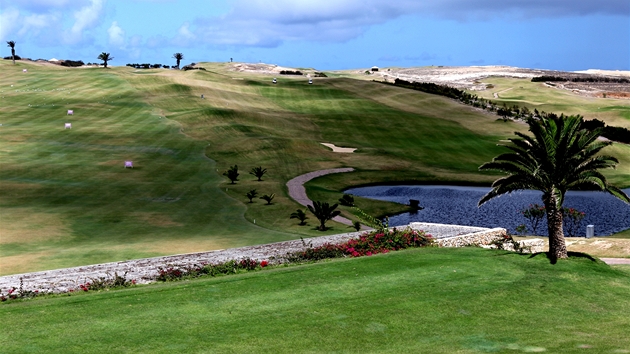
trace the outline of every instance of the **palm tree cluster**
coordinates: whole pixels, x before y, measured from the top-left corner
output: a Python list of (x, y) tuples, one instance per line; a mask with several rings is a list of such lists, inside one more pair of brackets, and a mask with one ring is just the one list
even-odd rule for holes
[(510, 144), (504, 146), (512, 151), (498, 156), (491, 161), (480, 166), (479, 170), (495, 170), (509, 174), (493, 182), (491, 191), (480, 199), (479, 206), (495, 197), (518, 190), (531, 189), (543, 191), (542, 200), (546, 209), (549, 241), (549, 255), (552, 260), (568, 257), (564, 236), (562, 208), (566, 192), (571, 189), (594, 189), (607, 192), (629, 204), (630, 198), (620, 189), (607, 183), (605, 176), (597, 170), (615, 167), (618, 161), (615, 157), (601, 154), (601, 150), (612, 143), (597, 140), (601, 133), (601, 129), (584, 129), (582, 116), (566, 116), (562, 115), (527, 119), (529, 130), (533, 136), (515, 132), (518, 138), (509, 139)]

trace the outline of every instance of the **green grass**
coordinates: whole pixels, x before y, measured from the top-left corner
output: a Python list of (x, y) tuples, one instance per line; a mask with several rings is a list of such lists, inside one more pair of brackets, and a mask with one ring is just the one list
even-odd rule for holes
[(609, 237), (616, 238), (620, 238), (629, 239), (630, 237), (630, 229), (628, 229), (623, 231), (622, 231), (611, 236)]
[[(318, 179), (307, 184), (309, 195), (316, 200), (335, 202), (346, 187), (378, 183), (424, 183), (489, 184), (497, 176), (478, 173), (477, 166), (504, 151), (495, 145), (516, 130), (524, 131), (523, 124), (496, 122), (496, 118), (445, 98), (372, 82), (345, 78), (317, 78), (311, 86), (302, 78), (283, 77), (279, 84), (274, 86), (266, 76), (229, 71), (228, 64), (202, 63), (209, 71), (137, 70), (128, 67), (70, 69), (19, 61), (17, 66), (0, 60), (0, 95), (3, 109), (0, 113), (0, 207), (2, 211), (0, 226), (0, 275), (168, 254), (210, 250), (350, 231), (345, 225), (330, 222), (327, 233), (316, 232), (314, 218), (304, 227), (288, 217), (300, 206), (287, 196), (286, 181), (301, 174), (325, 168), (352, 167), (357, 171)], [(619, 187), (630, 187), (630, 147), (616, 144), (609, 150), (621, 160), (619, 169), (605, 172)], [(404, 210), (400, 205), (357, 198), (357, 206), (378, 217)], [(610, 112), (605, 118), (614, 121), (625, 119), (623, 102), (615, 101), (615, 106), (601, 104)], [(250, 204), (245, 195), (251, 189), (257, 189), (259, 195), (276, 193), (272, 206), (259, 199)], [(221, 173), (236, 163), (242, 173), (237, 184), (231, 185)], [(320, 142), (359, 148), (354, 154), (334, 154)], [(247, 172), (256, 165), (269, 169), (261, 183)], [(135, 169), (123, 169), (124, 160), (134, 160)], [(345, 216), (353, 218), (351, 209), (342, 208)], [(72, 122), (73, 129), (63, 129), (64, 122)], [(66, 116), (66, 109), (74, 109), (75, 116)]]
[(586, 258), (574, 258), (552, 265), (543, 255), (529, 256), (474, 248), (454, 249), (429, 248), (396, 252), (377, 256), (274, 269), (232, 276), (137, 287), (124, 290), (53, 297), (0, 305), (0, 316), (6, 320), (0, 344), (3, 352), (40, 353), (102, 353), (141, 352), (164, 353), (173, 351), (229, 353), (254, 351), (264, 353), (353, 353), (376, 352), (390, 353), (419, 352), (433, 353), (526, 352), (574, 353), (586, 350), (601, 353), (630, 351), (630, 339), (628, 335), (630, 304), (627, 300), (630, 284), (627, 274)]

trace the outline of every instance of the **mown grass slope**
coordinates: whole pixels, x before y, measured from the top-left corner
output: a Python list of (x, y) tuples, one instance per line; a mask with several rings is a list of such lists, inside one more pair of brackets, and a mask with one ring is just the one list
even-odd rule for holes
[[(0, 226), (0, 275), (166, 254), (201, 251), (321, 235), (312, 216), (306, 227), (288, 218), (300, 206), (288, 197), (285, 182), (300, 174), (326, 168), (353, 167), (357, 171), (328, 177), (308, 183), (311, 198), (334, 203), (342, 194), (342, 189), (353, 185), (390, 182), (489, 184), (496, 176), (478, 173), (477, 166), (503, 151), (495, 143), (510, 136), (514, 130), (525, 131), (522, 124), (498, 122), (495, 117), (461, 105), (449, 99), (372, 82), (341, 78), (316, 78), (312, 86), (303, 78), (280, 77), (278, 85), (271, 84), (271, 76), (231, 71), (229, 64), (201, 63), (208, 71), (140, 70), (125, 67), (73, 69), (23, 62), (0, 61), (0, 87), (3, 109), (0, 113), (0, 205), (2, 212)], [(619, 170), (606, 172), (621, 188), (630, 185), (630, 149), (617, 144), (609, 151), (622, 160)], [(358, 206), (375, 215), (405, 210), (403, 206), (357, 198)], [(270, 206), (258, 198), (250, 204), (244, 195), (250, 190), (277, 195)], [(321, 142), (358, 148), (354, 154), (335, 154)], [(221, 174), (232, 165), (239, 165), (239, 181), (233, 185)], [(269, 170), (260, 183), (247, 172), (257, 165)], [(350, 231), (346, 226), (330, 222), (328, 234)], [(125, 160), (134, 160), (134, 169), (122, 168)], [(345, 208), (344, 214), (353, 219), (352, 210)], [(67, 109), (74, 109), (74, 116), (66, 116)], [(72, 122), (72, 129), (63, 129), (66, 122)]]
[(347, 353), (425, 353), (534, 352), (567, 353), (589, 351), (601, 353), (620, 353), (630, 350), (630, 339), (628, 335), (630, 304), (627, 300), (630, 284), (627, 274), (585, 257), (576, 257), (552, 265), (543, 254), (534, 256), (471, 248), (459, 249), (428, 248), (394, 252), (384, 255), (267, 270), (255, 273), (139, 287), (117, 291), (81, 294), (1, 304), (0, 315), (11, 322), (3, 329), (0, 344), (5, 352), (92, 353), (150, 352), (157, 353), (178, 351), (225, 353), (245, 352), (284, 353), (342, 352)]

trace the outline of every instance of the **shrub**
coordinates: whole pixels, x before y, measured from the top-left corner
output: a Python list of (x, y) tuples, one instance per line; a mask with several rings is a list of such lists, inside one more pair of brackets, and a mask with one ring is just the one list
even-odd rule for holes
[(232, 166), (228, 169), (228, 170), (223, 173), (223, 175), (229, 178), (231, 182), (231, 184), (235, 184), (235, 181), (238, 181), (238, 177), (239, 175), (238, 170), (238, 166), (236, 165)]
[(65, 60), (61, 62), (62, 67), (63, 66), (70, 67), (78, 67), (83, 66), (85, 65), (83, 61), (79, 60), (80, 61), (66, 60)]
[(287, 70), (283, 70), (279, 72), (281, 73), (279, 74), (284, 75), (303, 75), (303, 73), (302, 72), (298, 70), (298, 71)]
[(251, 271), (263, 268), (269, 265), (269, 260), (258, 261), (250, 258), (245, 258), (238, 260), (229, 260), (229, 261), (216, 264), (197, 264), (190, 266), (177, 266), (173, 265), (158, 268), (158, 275), (156, 279), (160, 281), (171, 281), (190, 278), (193, 278), (206, 275), (213, 276), (232, 274), (238, 273), (242, 271)]
[(585, 213), (573, 208), (562, 207), (562, 211), (563, 217), (563, 222), (565, 230), (567, 231), (568, 237), (576, 237), (581, 225), (582, 221), (585, 217)]
[(327, 243), (321, 246), (315, 247), (308, 246), (304, 251), (300, 251), (288, 254), (286, 258), (289, 262), (314, 261), (328, 258), (351, 257), (370, 256), (376, 254), (399, 250), (414, 247), (424, 247), (432, 245), (434, 241), (431, 235), (427, 234), (423, 231), (419, 231), (408, 228), (401, 230), (395, 228), (391, 230), (366, 232), (356, 239), (352, 239), (344, 243), (335, 245)]
[(264, 200), (268, 203), (265, 205), (270, 205), (272, 201), (275, 197), (275, 193), (270, 194), (272, 195), (268, 195), (266, 194), (259, 198)]
[(531, 227), (533, 234), (536, 235), (537, 233), (537, 229), (540, 223), (544, 217), (546, 213), (545, 207), (541, 205), (535, 204), (531, 205), (527, 208), (521, 211), (523, 215), (528, 221)]
[(308, 219), (305, 212), (303, 210), (299, 209), (297, 209), (296, 212), (295, 212), (290, 215), (290, 219), (297, 219), (301, 222), (298, 224), (302, 226), (306, 224), (305, 220)]
[[(206, 69), (202, 67), (196, 67), (189, 65), (187, 65), (185, 66), (181, 69), (185, 71), (192, 70), (201, 70), (206, 71)], [(193, 63), (192, 65), (194, 65)]]
[(86, 284), (81, 284), (80, 286), (84, 291), (93, 290), (100, 290), (114, 288), (128, 287), (135, 284), (135, 280), (127, 280), (126, 277), (127, 271), (121, 277), (116, 271), (112, 277), (109, 273), (107, 277), (91, 278), (91, 282), (87, 282)]
[(255, 198), (258, 194), (257, 190), (255, 189), (253, 189), (246, 193), (247, 198), (249, 199), (249, 203), (253, 203), (253, 198)]
[(354, 206), (354, 200), (353, 196), (348, 194), (344, 194), (339, 200), (339, 204), (343, 206)]

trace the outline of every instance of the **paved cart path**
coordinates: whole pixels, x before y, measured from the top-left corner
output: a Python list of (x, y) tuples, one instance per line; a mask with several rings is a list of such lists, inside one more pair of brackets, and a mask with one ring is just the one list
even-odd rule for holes
[[(304, 174), (294, 178), (287, 182), (288, 192), (290, 197), (300, 204), (305, 206), (312, 205), (313, 202), (308, 198), (304, 185), (307, 182), (315, 178), (326, 175), (336, 173), (350, 172), (355, 170), (352, 168), (338, 168), (334, 169), (320, 170)], [(338, 216), (332, 219), (332, 220), (339, 223), (352, 226), (352, 221), (342, 216)]]

